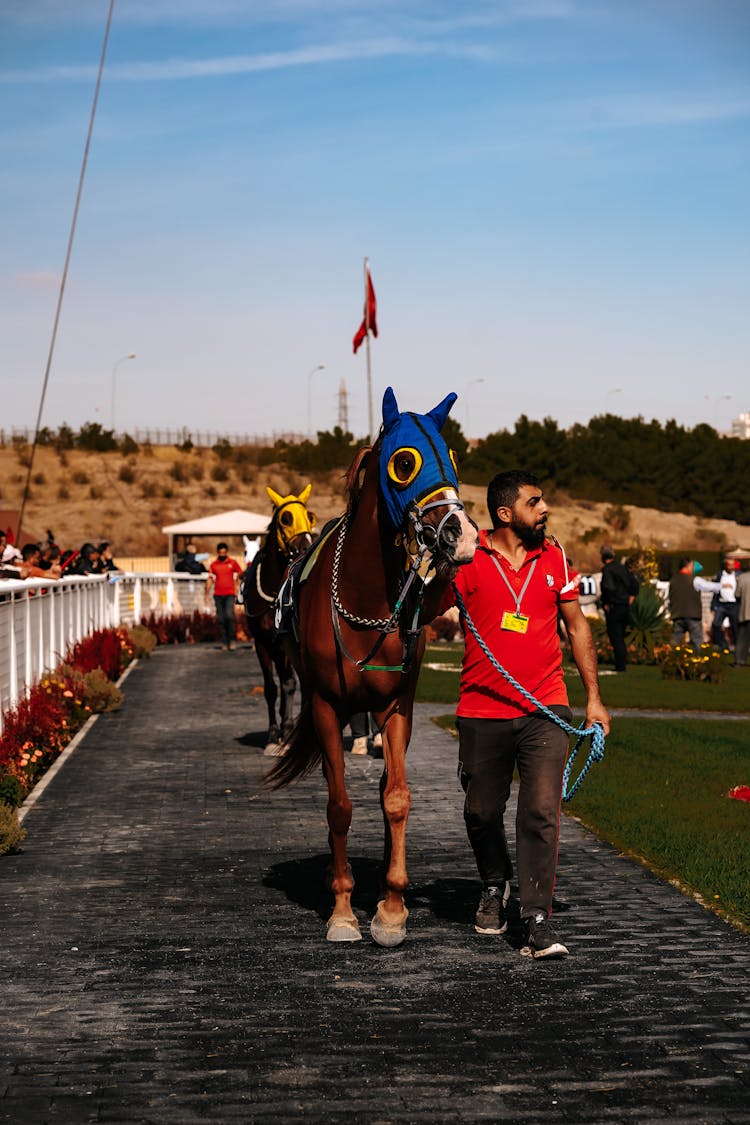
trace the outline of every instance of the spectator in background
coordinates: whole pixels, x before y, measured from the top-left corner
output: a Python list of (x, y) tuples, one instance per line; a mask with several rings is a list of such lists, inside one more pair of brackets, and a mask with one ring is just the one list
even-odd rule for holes
[(20, 575), (22, 579), (35, 578), (42, 578), (55, 580), (60, 577), (60, 573), (59, 566), (53, 569), (45, 570), (39, 564), (41, 551), (39, 544), (25, 544), (21, 553), (22, 557), (20, 565)]
[(736, 573), (736, 560), (726, 557), (723, 561), (723, 566), (716, 579), (719, 587), (714, 597), (711, 608), (715, 612), (711, 628), (711, 639), (714, 644), (724, 648), (727, 644), (724, 628), (724, 622), (728, 619), (731, 632), (731, 640), (736, 646), (736, 641), (738, 629), (738, 607), (736, 597), (737, 578)]
[(47, 540), (41, 545), (40, 556), (38, 564), (44, 571), (52, 571), (56, 568), (58, 572), (54, 577), (60, 577), (60, 549), (53, 541)]
[(736, 599), (738, 607), (738, 630), (735, 648), (735, 666), (746, 666), (750, 647), (750, 570), (746, 570), (737, 575), (736, 590)]
[(109, 541), (102, 541), (98, 547), (100, 561), (103, 573), (109, 573), (113, 572), (117, 573), (122, 573), (119, 567), (115, 566)]
[(688, 557), (681, 557), (678, 563), (678, 571), (669, 581), (669, 609), (672, 622), (672, 645), (681, 645), (687, 632), (691, 647), (696, 651), (701, 647), (703, 640), (701, 589), (706, 585), (705, 581), (696, 577), (701, 566)]
[(234, 605), (238, 593), (242, 569), (236, 560), (229, 556), (227, 543), (221, 542), (217, 544), (217, 558), (210, 564), (207, 582), (207, 590), (213, 593), (223, 650), (234, 650), (236, 631)]
[(102, 565), (100, 560), (98, 548), (91, 542), (86, 542), (81, 547), (77, 557), (66, 569), (66, 574), (74, 574), (79, 576), (96, 575), (104, 573)]
[(629, 610), (638, 592), (638, 581), (623, 563), (615, 561), (615, 555), (611, 547), (604, 545), (600, 551), (602, 566), (601, 591), (601, 601), (605, 616), (608, 635), (613, 648), (616, 672), (625, 673), (627, 664), (627, 648), (625, 638), (629, 620)]
[(197, 575), (206, 573), (206, 568), (202, 562), (196, 558), (196, 546), (190, 542), (186, 547), (185, 551), (180, 557), (175, 565), (175, 571), (177, 572)]
[(8, 542), (8, 536), (6, 532), (0, 530), (0, 565), (7, 565), (16, 566), (21, 560), (21, 552), (12, 544)]

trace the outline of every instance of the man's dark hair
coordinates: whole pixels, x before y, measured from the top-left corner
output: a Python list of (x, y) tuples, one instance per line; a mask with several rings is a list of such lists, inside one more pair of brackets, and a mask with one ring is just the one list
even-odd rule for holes
[(21, 553), (23, 561), (25, 562), (32, 558), (37, 553), (40, 551), (39, 544), (26, 543), (22, 548)]
[(224, 542), (219, 542), (216, 547), (217, 552), (222, 549), (224, 549), (228, 550), (228, 545)]
[(496, 513), (499, 507), (512, 507), (518, 498), (521, 487), (528, 485), (535, 487), (540, 487), (540, 483), (537, 477), (533, 474), (524, 470), (515, 469), (499, 473), (490, 481), (487, 491), (487, 505), (493, 528), (497, 528), (501, 525)]
[(614, 550), (610, 546), (606, 545), (601, 547), (600, 551), (600, 555), (602, 562), (614, 560), (615, 556)]
[(689, 564), (692, 560), (690, 556), (684, 556), (679, 559), (677, 566), (678, 570), (680, 571)]

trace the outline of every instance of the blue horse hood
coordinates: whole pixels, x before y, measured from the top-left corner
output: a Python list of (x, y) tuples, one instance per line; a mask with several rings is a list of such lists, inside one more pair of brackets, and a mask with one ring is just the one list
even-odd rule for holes
[[(395, 528), (402, 528), (409, 506), (439, 489), (449, 488), (458, 492), (458, 480), (453, 458), (440, 432), (457, 397), (455, 393), (448, 394), (435, 408), (425, 415), (399, 411), (394, 392), (389, 386), (383, 397), (383, 425), (379, 463), (379, 483), (381, 495), (390, 519)], [(397, 480), (392, 470), (394, 457), (404, 450), (415, 455), (415, 471), (405, 483)]]

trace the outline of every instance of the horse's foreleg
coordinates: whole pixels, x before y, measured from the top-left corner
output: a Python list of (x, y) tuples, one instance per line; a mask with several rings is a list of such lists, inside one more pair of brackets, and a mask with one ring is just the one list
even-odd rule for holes
[(404, 893), (408, 884), (406, 864), (406, 829), (410, 805), (410, 793), (406, 778), (405, 757), (411, 730), (411, 717), (395, 713), (390, 718), (383, 732), (383, 746), (385, 769), (381, 786), (381, 804), (384, 820), (385, 836), (384, 859), (384, 895), (371, 922), (371, 934), (377, 943), (384, 946), (397, 946), (405, 939), (408, 911), (404, 902)]
[(327, 815), (332, 864), (331, 886), (334, 896), (334, 908), (327, 925), (327, 941), (348, 942), (361, 940), (359, 925), (351, 907), (351, 896), (354, 884), (347, 856), (347, 839), (352, 817), (352, 804), (345, 787), (343, 743), (339, 719), (333, 709), (318, 697), (313, 699), (313, 719), (317, 736), (324, 750), (324, 771), (328, 787)]

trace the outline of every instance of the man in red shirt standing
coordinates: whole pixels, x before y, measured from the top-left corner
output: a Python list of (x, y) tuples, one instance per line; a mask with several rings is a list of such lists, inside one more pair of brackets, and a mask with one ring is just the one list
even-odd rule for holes
[[(568, 750), (568, 735), (508, 683), (492, 664), (467, 628), (457, 715), (459, 738), (459, 776), (466, 795), (463, 818), (484, 886), (474, 925), (479, 934), (501, 934), (507, 930), (506, 912), (512, 868), (503, 822), (515, 765), (520, 778), (516, 825), (516, 854), (521, 916), (524, 927), (523, 955), (534, 957), (566, 956), (569, 950), (555, 936), (549, 921), (556, 873), (562, 778)], [(534, 698), (569, 723), (572, 717), (564, 681), (557, 624), (560, 613), (587, 696), (586, 725), (598, 722), (609, 732), (609, 716), (599, 696), (597, 664), (590, 628), (578, 605), (578, 590), (561, 546), (545, 537), (548, 510), (536, 477), (526, 471), (515, 470), (498, 474), (488, 485), (487, 502), (493, 530), (480, 532), (480, 545), (473, 562), (459, 569), (455, 582), (469, 616), (496, 659)]]
[(234, 606), (239, 587), (239, 581), (242, 574), (242, 569), (234, 558), (229, 556), (227, 543), (221, 542), (217, 544), (217, 558), (210, 564), (207, 585), (209, 593), (213, 588), (213, 593), (223, 650), (234, 650), (236, 630)]

